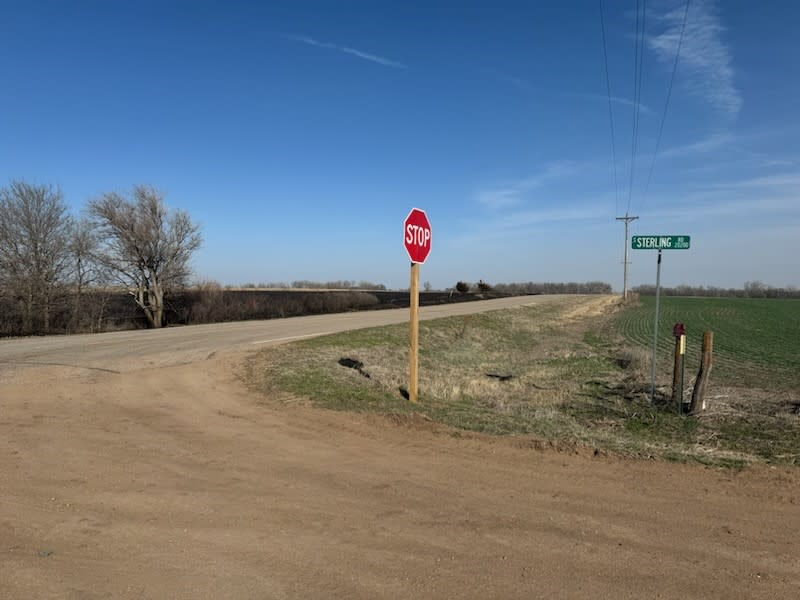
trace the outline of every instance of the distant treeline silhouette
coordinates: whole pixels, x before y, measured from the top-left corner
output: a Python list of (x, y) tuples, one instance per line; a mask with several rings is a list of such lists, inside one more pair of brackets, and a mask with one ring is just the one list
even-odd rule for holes
[(303, 289), (326, 290), (387, 290), (385, 285), (362, 280), (361, 281), (349, 280), (337, 280), (324, 282), (308, 280), (295, 280), (290, 283), (284, 282), (276, 282), (246, 283), (239, 286), (231, 285), (225, 287), (231, 289), (239, 288), (244, 289)]
[(610, 284), (598, 281), (582, 282), (568, 282), (564, 283), (550, 282), (523, 282), (503, 283), (493, 284), (491, 287), (494, 291), (512, 294), (608, 294), (612, 293), (612, 288)]
[[(666, 296), (726, 297), (743, 298), (800, 298), (800, 289), (793, 286), (783, 287), (771, 287), (759, 281), (753, 281), (744, 283), (743, 288), (726, 288), (710, 286), (690, 286), (685, 284), (674, 287), (662, 287), (660, 293)], [(641, 285), (633, 288), (633, 291), (645, 296), (654, 296), (656, 292), (656, 285)]]

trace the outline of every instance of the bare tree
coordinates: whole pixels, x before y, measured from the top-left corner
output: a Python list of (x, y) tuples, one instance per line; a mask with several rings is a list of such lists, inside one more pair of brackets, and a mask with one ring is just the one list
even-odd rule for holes
[(20, 315), (20, 330), (24, 333), (49, 330), (55, 305), (69, 273), (69, 240), (72, 221), (68, 214), (61, 192), (49, 185), (35, 185), (20, 181), (12, 181), (8, 187), (0, 189), (0, 284), (5, 294), (18, 308)]
[(69, 330), (76, 331), (87, 328), (101, 330), (106, 306), (110, 300), (112, 294), (107, 286), (113, 280), (108, 269), (97, 258), (100, 242), (99, 231), (89, 219), (84, 217), (74, 222), (71, 232), (69, 246), (72, 263), (71, 283), (72, 287), (72, 312)]
[(188, 214), (183, 211), (169, 211), (164, 204), (162, 194), (152, 186), (138, 185), (133, 188), (131, 197), (127, 198), (115, 193), (108, 193), (89, 204), (89, 212), (95, 220), (101, 236), (101, 245), (96, 255), (100, 263), (108, 267), (120, 283), (126, 286), (152, 327), (162, 327), (164, 319), (164, 294), (171, 289), (185, 284), (190, 273), (189, 262), (193, 253), (200, 247), (202, 239), (197, 225), (192, 222)]

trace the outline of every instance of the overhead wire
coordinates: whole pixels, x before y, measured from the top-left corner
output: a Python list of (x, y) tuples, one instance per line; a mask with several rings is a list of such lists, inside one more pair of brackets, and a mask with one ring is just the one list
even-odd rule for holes
[(608, 62), (607, 46), (604, 19), (604, 13), (603, 0), (599, 0), (601, 29), (602, 34), (605, 74), (606, 79), (611, 138), (612, 160), (614, 178), (615, 200), (615, 217), (619, 209), (619, 191), (617, 171), (616, 151), (614, 122), (613, 117), (612, 100)]
[(641, 22), (640, 20), (639, 1), (635, 0), (634, 63), (634, 70), (633, 85), (634, 89), (632, 134), (631, 139), (631, 156), (628, 198), (625, 215), (629, 214), (632, 199), (635, 171), (636, 157), (638, 150), (638, 130), (641, 101), (641, 89), (643, 66), (646, 17), (646, 0), (642, 0)]
[(687, 22), (690, 3), (691, 0), (686, 0), (686, 4), (677, 47), (663, 112), (656, 140), (656, 143), (646, 183), (639, 208), (639, 212), (644, 207), (652, 178), (655, 164), (659, 149), (669, 105), (674, 82), (676, 76), (679, 59)]
[(645, 43), (646, 21), (646, 14), (647, 0), (642, 0), (642, 16), (640, 36), (639, 59), (639, 68), (636, 95), (635, 109), (636, 111), (636, 131), (634, 137), (635, 148), (634, 155), (638, 155), (639, 149), (639, 128), (642, 98), (642, 85)]
[(634, 174), (634, 168), (635, 146), (634, 142), (636, 133), (636, 96), (638, 73), (638, 52), (639, 46), (638, 42), (639, 30), (639, 1), (635, 0), (634, 5), (635, 24), (634, 25), (634, 64), (633, 87), (633, 120), (631, 132), (631, 150), (629, 176), (628, 197), (625, 214), (629, 214), (632, 193)]

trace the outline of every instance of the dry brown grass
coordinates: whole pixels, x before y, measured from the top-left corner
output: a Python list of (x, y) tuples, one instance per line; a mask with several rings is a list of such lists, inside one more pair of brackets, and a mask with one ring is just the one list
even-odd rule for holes
[[(425, 322), (421, 323), (420, 405), (412, 408), (403, 398), (400, 391), (406, 384), (407, 363), (406, 326), (396, 326), (354, 332), (305, 341), (286, 348), (265, 350), (252, 364), (270, 365), (260, 379), (259, 387), (290, 390), (322, 406), (395, 413), (422, 412), (449, 425), (493, 433), (536, 433), (542, 419), (579, 394), (585, 383), (600, 371), (609, 374), (616, 369), (612, 361), (598, 356), (581, 338), (588, 319), (612, 310), (616, 303), (605, 297), (557, 299), (541, 306)], [(371, 378), (365, 378), (354, 370), (341, 367), (337, 362), (342, 356), (361, 361)], [(490, 375), (510, 377), (504, 381)]]
[[(437, 422), (454, 428), (493, 434), (525, 434), (562, 444), (583, 444), (597, 449), (635, 455), (737, 466), (752, 460), (770, 460), (793, 465), (799, 460), (800, 415), (793, 414), (791, 398), (772, 400), (763, 395), (750, 405), (732, 397), (712, 398), (711, 411), (699, 418), (681, 417), (663, 396), (653, 403), (649, 399), (650, 358), (647, 350), (627, 343), (613, 330), (613, 318), (617, 310), (627, 310), (615, 299), (600, 297), (558, 299), (532, 307), (421, 322), (420, 403), (412, 406), (402, 395), (407, 373), (407, 326), (399, 325), (339, 334), (267, 349), (252, 357), (246, 369), (248, 383), (270, 397), (299, 399), (329, 409), (374, 412), (416, 422)], [(343, 356), (360, 361), (370, 378), (337, 363)]]

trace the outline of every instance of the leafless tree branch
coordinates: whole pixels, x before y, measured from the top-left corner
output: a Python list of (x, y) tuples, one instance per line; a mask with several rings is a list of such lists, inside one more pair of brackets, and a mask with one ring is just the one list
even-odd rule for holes
[(130, 199), (115, 193), (108, 193), (89, 203), (89, 212), (96, 224), (102, 241), (95, 255), (98, 262), (108, 268), (120, 283), (126, 286), (154, 328), (163, 325), (165, 292), (185, 284), (191, 272), (189, 263), (193, 254), (200, 246), (202, 242), (199, 226), (193, 223), (187, 213), (178, 210), (170, 212), (163, 202), (163, 195), (152, 186), (138, 185), (133, 188)]

